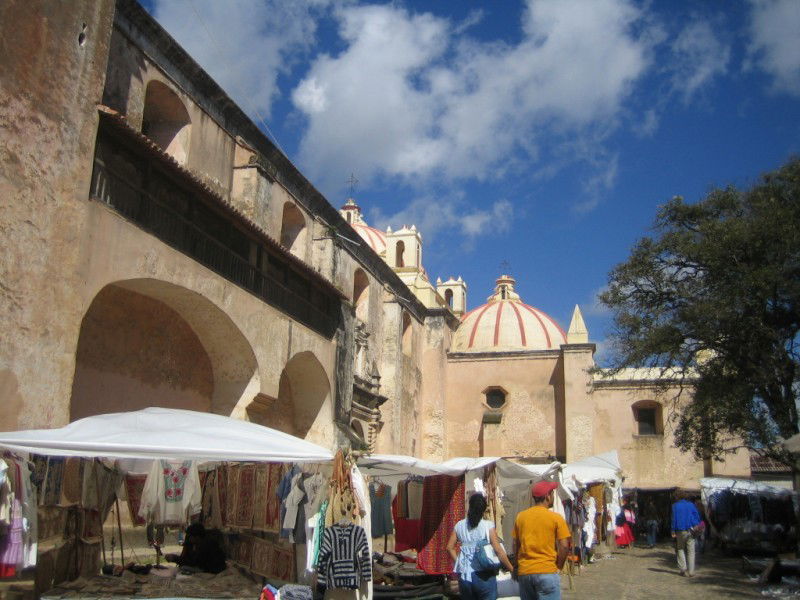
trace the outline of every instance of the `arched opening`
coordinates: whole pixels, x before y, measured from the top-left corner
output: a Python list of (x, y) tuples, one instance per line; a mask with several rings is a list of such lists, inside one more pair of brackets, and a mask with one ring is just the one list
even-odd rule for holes
[(403, 241), (398, 241), (396, 245), (396, 267), (404, 267), (405, 265), (404, 255), (405, 249), (405, 245)]
[(367, 322), (369, 298), (369, 281), (365, 272), (361, 269), (357, 269), (354, 274), (353, 295), (353, 304), (355, 308), (356, 317), (363, 322)]
[(416, 258), (415, 265), (420, 268), (421, 262), (421, 249), (419, 244), (417, 244), (416, 247)]
[(446, 289), (445, 292), (445, 299), (448, 305), (452, 310), (453, 307), (453, 293), (452, 289)]
[(162, 82), (154, 80), (148, 83), (146, 90), (142, 126), (142, 133), (154, 142), (181, 164), (186, 164), (188, 154), (191, 123), (189, 115), (183, 103), (174, 91)]
[(412, 356), (412, 332), (413, 330), (410, 316), (404, 310), (402, 318), (402, 353), (407, 356)]
[(635, 434), (642, 436), (663, 434), (663, 418), (662, 405), (652, 400), (643, 400), (637, 402), (632, 405), (632, 411), (635, 423)]
[(330, 447), (334, 441), (332, 405), (330, 395), (330, 383), (323, 367), (313, 353), (307, 351), (296, 354), (286, 365), (281, 375), (279, 386), (278, 402), (275, 421), (263, 424), (279, 429), (321, 445)]
[(302, 258), (304, 254), (306, 223), (304, 217), (300, 210), (291, 201), (284, 204), (281, 229), (280, 242), (283, 246), (293, 254)]
[(101, 414), (137, 410), (152, 406), (189, 409), (230, 415), (240, 399), (252, 397), (258, 389), (257, 365), (252, 348), (227, 315), (205, 298), (187, 289), (161, 281), (144, 279), (117, 282), (103, 288), (93, 300), (83, 319), (77, 347), (70, 410), (70, 420)]

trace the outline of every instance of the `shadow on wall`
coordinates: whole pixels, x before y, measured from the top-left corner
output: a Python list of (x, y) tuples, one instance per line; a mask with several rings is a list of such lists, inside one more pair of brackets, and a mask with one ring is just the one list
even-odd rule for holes
[(151, 406), (189, 409), (230, 415), (239, 400), (258, 387), (257, 365), (252, 348), (227, 314), (201, 295), (176, 285), (152, 279), (137, 279), (117, 282), (106, 286), (97, 294), (84, 317), (77, 346), (70, 412), (70, 421), (98, 414), (137, 410)]

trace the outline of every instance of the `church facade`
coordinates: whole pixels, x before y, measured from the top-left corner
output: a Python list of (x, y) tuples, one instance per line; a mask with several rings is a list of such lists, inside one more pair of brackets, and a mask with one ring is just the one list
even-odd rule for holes
[(594, 346), (577, 307), (567, 330), (519, 297), (512, 276), (501, 276), (486, 303), (467, 312), (467, 284), (460, 278), (431, 281), (423, 266), (423, 234), (412, 225), (382, 232), (367, 225), (354, 199), (335, 209), (184, 50), (133, 0), (77, 0), (67, 3), (9, 1), (0, 6), (4, 59), (0, 63), (0, 116), (6, 147), (0, 158), (2, 257), (0, 264), (0, 430), (57, 427), (87, 415), (161, 406), (208, 411), (254, 421), (330, 447), (347, 445), (439, 461), (456, 456), (502, 455), (525, 461), (572, 460), (617, 448), (630, 486), (696, 486), (697, 477), (712, 473), (749, 475), (747, 457), (734, 456), (725, 463), (698, 462), (675, 449), (669, 429), (669, 407), (655, 395), (655, 375), (634, 371), (608, 377), (594, 371)]

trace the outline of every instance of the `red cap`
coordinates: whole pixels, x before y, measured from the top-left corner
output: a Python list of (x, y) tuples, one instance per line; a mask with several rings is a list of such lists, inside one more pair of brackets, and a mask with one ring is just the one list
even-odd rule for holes
[(550, 491), (558, 488), (558, 483), (554, 482), (544, 481), (539, 481), (532, 486), (532, 496), (537, 497), (545, 497)]

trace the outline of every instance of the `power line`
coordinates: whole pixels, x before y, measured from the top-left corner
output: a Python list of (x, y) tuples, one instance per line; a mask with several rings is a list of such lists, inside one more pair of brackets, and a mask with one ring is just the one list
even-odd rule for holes
[[(221, 45), (208, 27), (196, 8), (193, 0), (188, 1), (195, 15), (210, 39), (216, 48), (218, 55), (225, 65), (227, 62), (226, 56)], [(242, 97), (256, 115), (264, 129), (280, 151), (288, 158), (288, 154), (284, 151), (275, 135), (271, 130), (255, 104), (251, 104), (245, 94)]]

